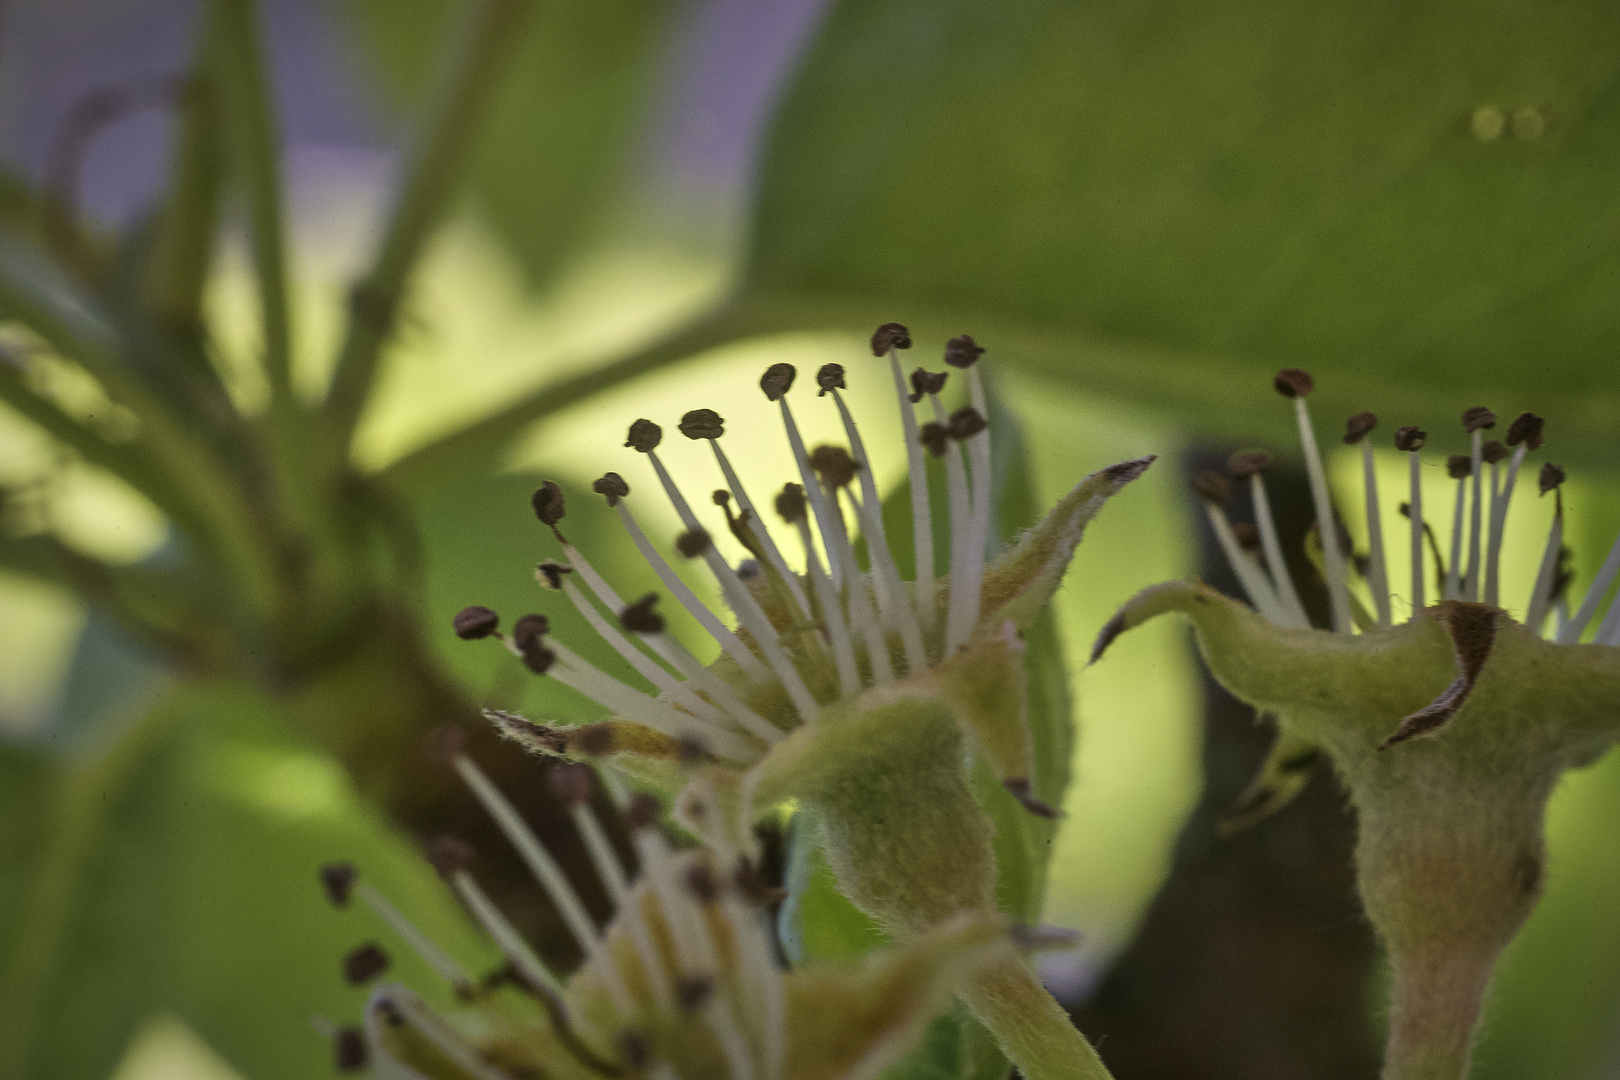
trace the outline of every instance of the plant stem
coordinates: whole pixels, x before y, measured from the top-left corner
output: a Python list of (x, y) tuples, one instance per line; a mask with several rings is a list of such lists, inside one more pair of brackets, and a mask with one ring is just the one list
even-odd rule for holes
[(1457, 1080), (1466, 1077), (1482, 1000), (1490, 977), (1491, 963), (1470, 963), (1465, 956), (1458, 962), (1445, 963), (1436, 958), (1416, 963), (1396, 963), (1392, 988), (1391, 1027), (1383, 1075), (1384, 1080)]
[(980, 973), (962, 996), (970, 1008), (996, 1039), (1003, 1051), (1027, 1080), (1113, 1080), (1110, 1073), (1084, 1035), (1073, 1025), (1065, 1010), (1056, 1002), (1023, 961), (1013, 958)]
[(336, 365), (324, 410), (331, 440), (329, 452), (344, 459), (375, 382), (381, 349), (392, 331), (402, 297), (428, 238), (445, 217), (453, 197), (472, 160), (476, 140), (501, 75), (520, 38), (520, 21), (528, 6), (526, 0), (485, 0), (468, 44), (441, 105), (416, 156), (372, 268), (353, 290), (348, 333)]

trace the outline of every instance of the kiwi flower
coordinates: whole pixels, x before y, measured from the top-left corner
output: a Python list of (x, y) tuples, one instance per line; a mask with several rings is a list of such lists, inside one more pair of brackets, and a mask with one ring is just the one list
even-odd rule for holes
[[(759, 387), (778, 410), (797, 474), (771, 502), (805, 554), (803, 572), (792, 568), (721, 446), (725, 422), (710, 409), (688, 411), (678, 425), (682, 436), (710, 443), (723, 484), (711, 501), (751, 558), (735, 567), (720, 554), (686, 494), (659, 458), (661, 427), (644, 418), (631, 425), (626, 445), (645, 456), (686, 528), (673, 545), (682, 558), (704, 560), (736, 620), (735, 627), (687, 588), (636, 521), (628, 482), (611, 472), (594, 484), (674, 600), (694, 616), (718, 646), (720, 657), (706, 666), (667, 632), (654, 594), (627, 603), (565, 537), (563, 491), (548, 481), (534, 496), (535, 513), (553, 532), (566, 562), (542, 562), (536, 578), (576, 608), (647, 684), (639, 687), (617, 679), (552, 637), (543, 614), (524, 615), (503, 636), (495, 611), (470, 607), (455, 618), (461, 637), (497, 637), (532, 670), (576, 688), (611, 711), (606, 722), (546, 727), (504, 713), (490, 716), (504, 734), (543, 754), (605, 759), (628, 774), (672, 792), (693, 769), (715, 793), (732, 845), (748, 854), (755, 816), (792, 798), (815, 815), (841, 892), (903, 941), (931, 933), (962, 913), (994, 913), (996, 870), (990, 821), (969, 790), (965, 761), (983, 761), (1028, 814), (1055, 814), (1036, 787), (1021, 635), (1056, 590), (1087, 523), (1107, 499), (1146, 470), (1152, 458), (1124, 462), (1088, 476), (1003, 554), (989, 562), (994, 489), (987, 395), (978, 366), (983, 349), (965, 334), (947, 345), (944, 372), (903, 371), (898, 353), (912, 345), (906, 327), (887, 323), (872, 336), (872, 353), (891, 370), (906, 442), (917, 580), (902, 580), (882, 516), (879, 493), (837, 363), (822, 367), (814, 381), (841, 417), (848, 445), (805, 448), (789, 398), (796, 370), (782, 363), (766, 370)], [(962, 996), (1030, 1079), (1106, 1075), (1089, 1047), (1022, 962), (1013, 960), (978, 973)], [(925, 454), (943, 460), (950, 535), (934, 536)], [(940, 396), (952, 371), (965, 376), (968, 404), (950, 412)], [(948, 544), (949, 575), (935, 579), (935, 544)], [(865, 540), (866, 565), (856, 555), (856, 534)]]
[(585, 958), (581, 968), (565, 976), (543, 963), (469, 873), (474, 852), (458, 839), (443, 836), (428, 846), (427, 857), (505, 955), (504, 965), (480, 979), (431, 941), (348, 864), (327, 865), (320, 876), (329, 896), (339, 907), (359, 898), (453, 988), (460, 1007), (446, 1014), (402, 984), (380, 980), (391, 964), (382, 945), (366, 943), (344, 958), (344, 976), (354, 985), (374, 984), (361, 1025), (333, 1030), (338, 1067), (346, 1071), (369, 1066), (377, 1080), (599, 1080), (605, 1076), (657, 1080), (851, 1080), (874, 1075), (909, 1049), (968, 973), (1014, 954), (1014, 941), (1005, 918), (965, 914), (902, 946), (881, 950), (858, 967), (814, 966), (788, 973), (779, 965), (761, 908), (770, 898), (748, 861), (704, 825), (714, 811), (697, 795), (686, 824), (718, 842), (682, 851), (671, 846), (659, 825), (664, 810), (656, 798), (609, 783), (611, 802), (630, 835), (640, 873), (633, 877), (592, 806), (592, 769), (579, 763), (553, 767), (549, 782), (570, 810), (596, 873), (617, 910), (608, 926), (597, 928), (572, 885), (503, 795), (451, 739), (439, 739), (448, 759), (521, 855), (558, 910)]
[[(1285, 566), (1262, 476), (1265, 453), (1235, 454), (1227, 475), (1251, 488), (1254, 525), (1233, 526), (1222, 508), (1230, 479), (1217, 474), (1197, 479), (1215, 533), (1250, 603), (1246, 605), (1198, 583), (1172, 582), (1148, 588), (1127, 603), (1098, 636), (1094, 663), (1120, 633), (1166, 611), (1188, 615), (1211, 673), (1235, 696), (1276, 719), (1280, 734), (1261, 774), (1236, 809), (1234, 825), (1249, 822), (1285, 804), (1320, 755), (1330, 758), (1358, 813), (1358, 882), (1363, 902), (1389, 953), (1394, 981), (1385, 1080), (1451, 1080), (1466, 1074), (1481, 1004), (1498, 956), (1531, 912), (1542, 888), (1545, 863), (1543, 816), (1549, 794), (1564, 770), (1593, 762), (1620, 733), (1620, 602), (1597, 618), (1620, 566), (1619, 540), (1574, 611), (1564, 594), (1562, 470), (1548, 463), (1540, 469), (1538, 490), (1555, 498), (1535, 584), (1514, 617), (1501, 606), (1500, 571), (1505, 519), (1526, 459), (1542, 445), (1542, 418), (1524, 412), (1508, 427), (1503, 443), (1487, 437), (1498, 421), (1488, 408), (1474, 407), (1462, 414), (1469, 450), (1445, 463), (1456, 486), (1445, 553), (1425, 517), (1421, 479), (1427, 434), (1411, 426), (1396, 430), (1393, 444), (1410, 458), (1410, 497), (1403, 509), (1412, 567), (1410, 581), (1392, 582), (1388, 572), (1370, 434), (1378, 422), (1371, 412), (1350, 418), (1343, 441), (1361, 446), (1369, 551), (1350, 554), (1338, 530), (1306, 398), (1314, 384), (1303, 370), (1285, 369), (1274, 382), (1296, 413), (1318, 526), (1307, 547), (1327, 585), (1333, 629), (1312, 628)], [(1398, 623), (1393, 612), (1402, 590), (1411, 615)]]

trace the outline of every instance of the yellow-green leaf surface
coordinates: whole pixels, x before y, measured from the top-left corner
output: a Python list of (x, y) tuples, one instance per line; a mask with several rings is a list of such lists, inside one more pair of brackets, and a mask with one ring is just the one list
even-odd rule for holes
[(1620, 319), (1609, 299), (1620, 285), (1620, 202), (1607, 178), (1620, 160), (1620, 113), (1613, 109), (1620, 27), (1607, 6), (1593, 1), (1411, 4), (1333, 0), (1325, 4), (1126, 2), (876, 0), (838, 3), (800, 68), (769, 139), (744, 304), (781, 324), (840, 325), (949, 315), (1018, 364), (1045, 377), (1172, 410), (1194, 426), (1246, 438), (1282, 432), (1287, 415), (1258, 409), (1252, 390), (1281, 365), (1314, 368), (1329, 416), (1369, 408), (1438, 430), (1475, 400), (1556, 416), (1562, 454), (1611, 461), (1620, 400), (1604, 373), (1620, 342)]

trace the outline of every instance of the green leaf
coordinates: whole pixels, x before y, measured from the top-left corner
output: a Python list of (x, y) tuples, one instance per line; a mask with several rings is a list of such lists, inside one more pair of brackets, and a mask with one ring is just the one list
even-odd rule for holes
[[(602, 223), (604, 207), (619, 190), (618, 182), (647, 107), (671, 6), (657, 0), (613, 0), (607, 3), (564, 2), (533, 5), (522, 30), (522, 40), (486, 128), (476, 167), (475, 194), (481, 212), (533, 282), (541, 285), (577, 253)], [(354, 11), (386, 87), (412, 105), (423, 85), (422, 72), (434, 70), (446, 40), (456, 34), (462, 6), (442, 0), (363, 0)]]
[(346, 951), (373, 938), (384, 945), (401, 980), (431, 992), (442, 985), (364, 909), (332, 911), (315, 878), (319, 865), (348, 858), (423, 929), (474, 969), (493, 959), (421, 858), (361, 805), (336, 762), (285, 735), (274, 702), (241, 687), (185, 685), (177, 689), (111, 747), (84, 761), (64, 761), (27, 797), (13, 797), (12, 773), (30, 765), (14, 750), (0, 758), (0, 837), (37, 837), (32, 853), (15, 840), (1, 845), (0, 883), (0, 903), (0, 1075), (42, 1078), (107, 1076), (135, 1029), (154, 1014), (171, 1013), (185, 1022), (239, 1071), (258, 1080), (332, 1075), (330, 1046), (309, 1027), (316, 1014), (340, 1023), (356, 1021), (365, 991), (344, 985), (338, 967)]
[[(1247, 437), (1285, 435), (1288, 417), (1264, 391), (1276, 368), (1303, 363), (1314, 370), (1327, 417), (1370, 408), (1439, 431), (1454, 431), (1459, 410), (1477, 401), (1556, 417), (1560, 454), (1607, 458), (1620, 392), (1603, 375), (1620, 345), (1620, 317), (1608, 299), (1620, 286), (1620, 258), (1611, 242), (1620, 214), (1608, 177), (1617, 165), (1616, 28), (1606, 6), (1586, 0), (1482, 6), (1459, 0), (1424, 6), (1337, 0), (1324, 4), (1147, 2), (848, 0), (835, 6), (783, 102), (765, 160), (744, 303), (783, 324), (864, 327), (886, 319), (970, 328), (998, 357), (1054, 379), (1174, 411), (1197, 429)], [(1503, 134), (1483, 141), (1470, 126), (1477, 108), (1505, 110)]]

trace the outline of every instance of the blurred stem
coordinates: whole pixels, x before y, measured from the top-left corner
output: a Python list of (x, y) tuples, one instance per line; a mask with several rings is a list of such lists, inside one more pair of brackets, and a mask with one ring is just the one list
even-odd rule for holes
[(542, 386), (503, 409), (409, 453), (381, 470), (383, 478), (404, 491), (421, 491), (475, 466), (486, 466), (530, 425), (621, 383), (765, 328), (766, 324), (727, 305), (634, 354), (600, 368)]
[(969, 1007), (990, 1032), (1026, 1080), (1112, 1080), (1111, 1074), (1085, 1037), (1021, 959), (1009, 959), (977, 975), (963, 996)]
[(520, 22), (528, 6), (527, 0), (484, 0), (467, 46), (407, 174), (404, 187), (371, 270), (353, 289), (347, 337), (340, 353), (325, 407), (331, 454), (346, 461), (352, 437), (372, 391), (382, 349), (394, 327), (402, 297), (427, 240), (446, 216), (457, 188), (470, 167), (476, 142), (496, 87), (520, 38)]
[(210, 26), (204, 46), (212, 63), (207, 66), (223, 92), (223, 125), (238, 180), (245, 188), (264, 339), (264, 364), (271, 394), (273, 415), (285, 414), (291, 406), (291, 343), (279, 147), (269, 81), (260, 42), (258, 5), (251, 0), (215, 0), (209, 11)]

